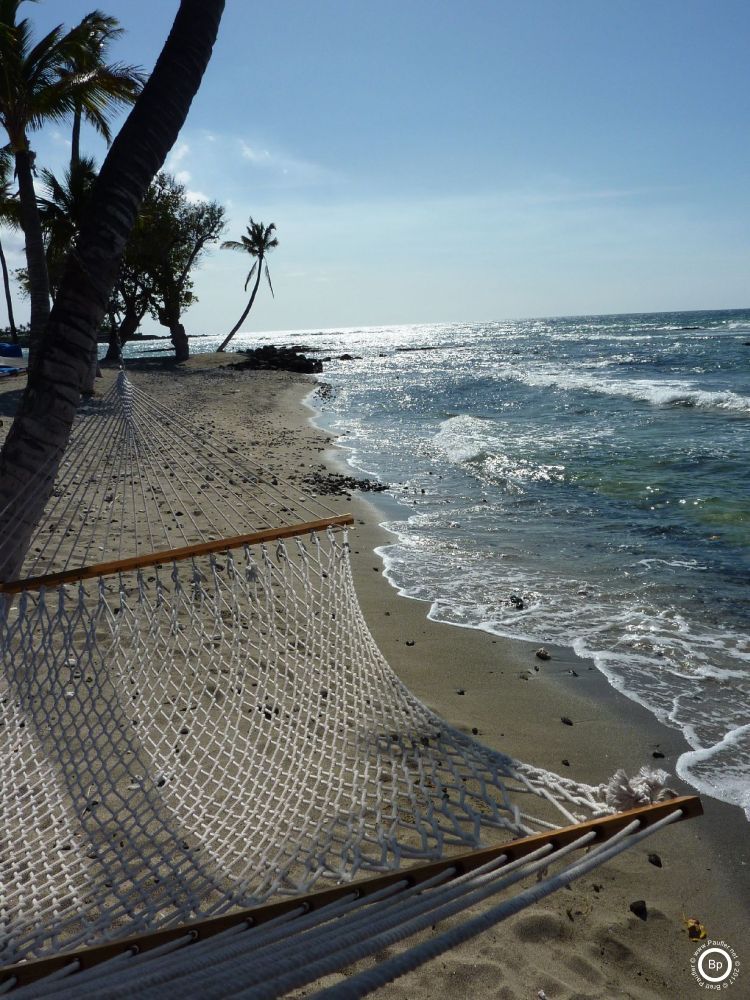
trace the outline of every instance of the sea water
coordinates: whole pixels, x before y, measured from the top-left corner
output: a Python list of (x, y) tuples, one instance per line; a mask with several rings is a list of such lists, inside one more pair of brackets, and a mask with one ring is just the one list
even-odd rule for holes
[[(322, 378), (333, 387), (321, 405), (323, 424), (339, 435), (352, 465), (385, 482), (400, 505), (383, 508), (396, 540), (381, 550), (389, 581), (405, 595), (430, 602), (430, 618), (512, 637), (569, 644), (593, 660), (613, 686), (683, 732), (692, 750), (679, 758), (678, 773), (699, 790), (750, 810), (750, 464), (750, 310), (712, 312), (624, 315), (242, 335), (236, 346), (310, 344), (328, 358)], [(192, 343), (201, 349), (216, 349), (211, 338)]]

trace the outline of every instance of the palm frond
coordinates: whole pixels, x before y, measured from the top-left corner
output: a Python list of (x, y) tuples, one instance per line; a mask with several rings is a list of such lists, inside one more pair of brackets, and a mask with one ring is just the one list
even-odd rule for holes
[(38, 129), (47, 121), (62, 121), (79, 111), (105, 138), (110, 139), (110, 121), (114, 107), (134, 102), (146, 77), (140, 68), (119, 62), (107, 64), (105, 58), (107, 47), (123, 31), (117, 19), (98, 10), (93, 10), (68, 31), (59, 23), (35, 43), (28, 19), (16, 20), (20, 3), (16, 0), (0, 0), (0, 118), (16, 144), (22, 141), (27, 129)]
[(270, 274), (267, 263), (265, 265), (265, 272), (266, 278), (273, 298), (275, 298), (273, 287), (271, 281)]
[(115, 16), (109, 15), (98, 9), (95, 9), (83, 17), (80, 23), (83, 26), (87, 26), (92, 33), (101, 44), (105, 44), (112, 40), (120, 37), (124, 34), (124, 30)]
[(246, 278), (244, 289), (246, 292), (249, 283), (258, 266), (257, 260), (253, 265)]
[(65, 59), (65, 52), (61, 48), (61, 44), (65, 36), (64, 27), (61, 23), (55, 27), (27, 52), (23, 54), (23, 59), (26, 78), (32, 89), (40, 83), (44, 82), (47, 77), (63, 67)]

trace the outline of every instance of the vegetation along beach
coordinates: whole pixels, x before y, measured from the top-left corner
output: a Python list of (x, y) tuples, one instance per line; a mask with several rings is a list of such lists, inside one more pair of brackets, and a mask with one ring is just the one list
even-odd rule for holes
[(746, 134), (738, 127), (748, 12), (732, 0), (717, 10), (703, 0), (618, 11), (581, 1), (523, 11), (510, 4), (352, 6), (335, 1), (270, 9), (220, 0), (111, 0), (107, 8), (12, 1), (0, 5), (0, 327), (0, 587), (3, 669), (0, 678), (0, 991), (12, 996), (275, 997), (697, 998), (716, 990), (744, 997), (750, 981), (750, 472), (750, 312), (746, 300)]

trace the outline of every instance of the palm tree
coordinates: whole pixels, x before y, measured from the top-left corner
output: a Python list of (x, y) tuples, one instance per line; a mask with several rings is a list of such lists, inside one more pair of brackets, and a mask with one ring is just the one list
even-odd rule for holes
[[(266, 255), (272, 251), (278, 244), (278, 240), (273, 236), (277, 228), (273, 222), (267, 227), (261, 222), (256, 222), (250, 217), (246, 235), (242, 236), (240, 241), (229, 240), (222, 243), (220, 248), (235, 250), (246, 253), (256, 259), (247, 276), (244, 287), (246, 291), (251, 278), (257, 269), (257, 273), (250, 299), (240, 318), (217, 350), (222, 353), (235, 334), (243, 324), (253, 305), (258, 289)], [(269, 287), (273, 297), (273, 289), (267, 262), (265, 262), (265, 272)]]
[(116, 63), (107, 64), (105, 60), (110, 43), (121, 36), (124, 32), (117, 19), (96, 10), (84, 17), (78, 26), (89, 33), (89, 40), (86, 46), (80, 49), (67, 68), (66, 79), (81, 78), (85, 75), (95, 76), (105, 99), (103, 105), (95, 93), (83, 93), (75, 97), (71, 143), (71, 169), (80, 161), (80, 134), (83, 117), (110, 142), (111, 140), (106, 113), (111, 102), (132, 103), (141, 89), (145, 78), (139, 67)]
[[(11, 179), (11, 158), (7, 151), (3, 149), (0, 152), (0, 224), (18, 228), (18, 215), (17, 204), (13, 199)], [(8, 316), (8, 324), (13, 344), (18, 342), (17, 330), (15, 324), (8, 269), (2, 244), (0, 241), (0, 266), (2, 270), (3, 280)]]
[[(45, 254), (50, 294), (54, 302), (68, 255), (75, 248), (90, 202), (94, 183), (96, 179), (96, 166), (93, 158), (85, 157), (79, 159), (68, 168), (61, 183), (48, 169), (41, 170), (41, 177), (47, 190), (48, 197), (41, 197), (37, 199), (45, 244)], [(90, 361), (90, 374), (83, 392), (88, 395), (94, 394), (95, 380), (99, 374), (98, 345), (94, 344)]]
[[(7, 539), (12, 526), (13, 548), (4, 549), (0, 570), (0, 579), (10, 580), (19, 574), (30, 538), (51, 493), (88, 372), (91, 354), (114, 286), (125, 245), (146, 192), (178, 136), (209, 61), (226, 0), (181, 0), (174, 24), (152, 74), (109, 151), (92, 192), (91, 206), (74, 254), (69, 256), (49, 322), (39, 342), (37, 363), (33, 367), (15, 419), (0, 454), (0, 532)], [(0, 2), (0, 14), (6, 14), (10, 2)]]
[(42, 335), (49, 317), (50, 303), (42, 232), (33, 184), (34, 155), (29, 143), (29, 133), (40, 128), (46, 121), (62, 121), (75, 114), (77, 108), (109, 139), (109, 115), (113, 104), (131, 101), (136, 95), (130, 86), (123, 89), (123, 81), (97, 61), (110, 19), (95, 11), (67, 33), (60, 24), (34, 45), (29, 19), (17, 19), (22, 0), (0, 0), (0, 122), (7, 132), (19, 186), (20, 223), (24, 232), (31, 305), (31, 344), (33, 350)]
[(46, 197), (38, 197), (38, 207), (45, 240), (46, 260), (51, 295), (54, 301), (69, 251), (75, 246), (87, 212), (97, 174), (95, 162), (92, 157), (82, 157), (69, 167), (62, 181), (58, 180), (52, 172), (46, 169), (41, 171), (41, 177), (46, 189)]

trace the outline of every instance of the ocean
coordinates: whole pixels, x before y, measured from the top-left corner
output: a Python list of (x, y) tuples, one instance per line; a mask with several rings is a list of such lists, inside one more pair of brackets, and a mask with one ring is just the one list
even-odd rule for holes
[[(237, 336), (236, 346), (307, 344), (331, 359), (321, 377), (333, 390), (313, 400), (320, 411), (317, 423), (338, 436), (352, 466), (390, 485), (380, 502), (384, 520), (397, 539), (381, 551), (389, 581), (404, 595), (430, 603), (430, 618), (506, 636), (566, 644), (593, 660), (613, 686), (683, 733), (692, 749), (678, 760), (678, 775), (702, 792), (750, 810), (750, 309), (303, 331)], [(214, 350), (219, 337), (191, 341), (193, 350)]]

